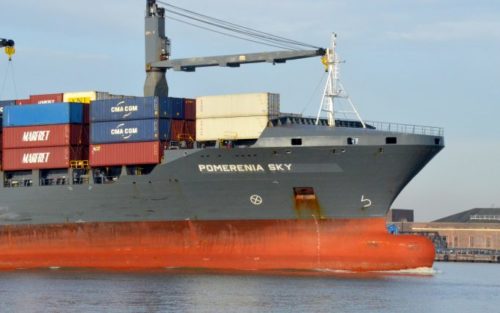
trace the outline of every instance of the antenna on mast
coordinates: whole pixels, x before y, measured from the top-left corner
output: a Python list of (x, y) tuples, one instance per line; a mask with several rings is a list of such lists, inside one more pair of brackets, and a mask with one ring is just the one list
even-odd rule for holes
[[(361, 123), (363, 128), (366, 128), (365, 124), (345, 90), (340, 82), (339, 75), (339, 64), (342, 63), (336, 52), (336, 40), (337, 36), (336, 33), (332, 33), (330, 48), (326, 50), (326, 54), (322, 58), (322, 62), (325, 66), (325, 69), (328, 74), (327, 80), (324, 88), (322, 97), (316, 120), (316, 124), (318, 126), (321, 112), (326, 112), (327, 114), (328, 126), (335, 127), (335, 117), (336, 113), (354, 113), (356, 117)], [(343, 98), (347, 100), (351, 108), (351, 111), (335, 111), (334, 98)]]

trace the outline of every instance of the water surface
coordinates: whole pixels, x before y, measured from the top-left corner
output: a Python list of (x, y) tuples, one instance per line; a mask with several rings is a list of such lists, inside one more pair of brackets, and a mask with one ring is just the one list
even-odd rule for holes
[(500, 312), (500, 264), (436, 263), (434, 267), (435, 274), (431, 275), (320, 273), (214, 273), (199, 271), (113, 272), (59, 269), (51, 270), (0, 272), (0, 312), (292, 312), (486, 312)]

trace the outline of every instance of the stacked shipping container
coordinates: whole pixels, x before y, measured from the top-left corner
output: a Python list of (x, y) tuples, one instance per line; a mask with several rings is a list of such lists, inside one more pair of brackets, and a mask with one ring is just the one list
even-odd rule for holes
[[(161, 159), (161, 155), (170, 140), (182, 141), (180, 140), (194, 141), (196, 134), (196, 100), (177, 98), (132, 97), (95, 91), (43, 94), (32, 95), (28, 98), (9, 101), (0, 101), (0, 117), (1, 119), (4, 107), (18, 105), (16, 109), (9, 111), (5, 125), (7, 133), (0, 136), (0, 159), (4, 160), (2, 150), (7, 148), (6, 165), (3, 169), (9, 171), (28, 169), (66, 168), (71, 160), (86, 159), (89, 151), (89, 140), (90, 106), (84, 105), (93, 102), (92, 125), (92, 166), (159, 163)], [(63, 103), (80, 103), (75, 106), (83, 110), (66, 107), (62, 109)], [(97, 154), (104, 160), (98, 161)], [(1, 143), (2, 139), (6, 140), (5, 144)], [(39, 106), (30, 106), (37, 103)], [(26, 109), (20, 109), (21, 105)], [(4, 124), (0, 119), (0, 125)]]
[(178, 119), (172, 120), (171, 127), (171, 136), (172, 140), (177, 141), (185, 141), (192, 142), (196, 140), (196, 99), (189, 99), (185, 98), (187, 99), (183, 99), (184, 115), (184, 119)]
[(90, 165), (94, 167), (145, 164), (155, 164), (160, 162), (165, 147), (172, 138), (171, 130), (173, 121), (184, 120), (184, 100), (179, 98), (143, 97), (136, 97), (132, 98), (97, 100), (92, 102), (90, 115), (91, 127)]
[(172, 125), (172, 137), (175, 140), (186, 140), (190, 142), (193, 142), (197, 140), (196, 135), (196, 99), (185, 98), (183, 102), (184, 102), (184, 124), (182, 128), (174, 128), (174, 125)]
[(121, 99), (126, 98), (129, 96), (111, 94), (107, 92), (91, 91), (83, 91), (79, 92), (70, 92), (62, 93), (42, 94), (32, 95), (26, 99), (19, 99), (14, 101), (17, 105), (36, 104), (44, 104), (66, 102), (72, 102), (90, 104), (92, 101), (106, 99)]
[[(16, 104), (16, 101), (14, 100), (4, 100), (0, 101), (0, 160), (2, 159), (3, 151), (3, 146), (2, 141), (3, 137), (2, 133), (3, 133), (3, 125), (2, 119), (3, 121), (3, 116), (4, 108), (10, 106), (12, 106)], [(1, 163), (0, 165), (0, 170), (1, 168)]]
[[(1, 138), (5, 141), (2, 146), (6, 151), (3, 160), (4, 170), (39, 169), (48, 168), (67, 168), (71, 160), (85, 160), (89, 151), (90, 165), (96, 167), (147, 164), (155, 164), (161, 161), (164, 148), (172, 141), (204, 141), (254, 139), (258, 138), (268, 123), (269, 119), (279, 115), (279, 95), (270, 93), (239, 94), (201, 97), (194, 99), (150, 97), (129, 97), (94, 91), (32, 95), (27, 99), (0, 102), (0, 112), (6, 107), (11, 107), (2, 124), (7, 128)], [(88, 123), (91, 123), (91, 145), (89, 148)], [(81, 102), (72, 106), (68, 103)], [(24, 104), (40, 104), (34, 106)], [(88, 106), (81, 103), (92, 104)], [(49, 147), (52, 151), (46, 151)]]
[(39, 169), (48, 169), (69, 168), (72, 160), (83, 160), (88, 159), (88, 128), (84, 122), (84, 105), (79, 103), (53, 103), (48, 104), (17, 106), (11, 106), (5, 107), (3, 123), (3, 160), (2, 165), (4, 171), (13, 171)]
[[(89, 125), (89, 106), (84, 104), (82, 114), (82, 122), (77, 116), (75, 122), (75, 116), (61, 116), (62, 112), (58, 108), (45, 106), (37, 109), (31, 108), (25, 112), (32, 112), (22, 117), (18, 115), (25, 111), (11, 111), (9, 119), (6, 123), (6, 134), (2, 134), (2, 127), (0, 127), (0, 159), (3, 160), (2, 151), (7, 148), (7, 166), (0, 169), (11, 171), (19, 169), (40, 169), (48, 167), (67, 167), (68, 160), (88, 159)], [(90, 104), (90, 101), (106, 99), (123, 99), (129, 96), (111, 94), (107, 92), (90, 91), (61, 93), (43, 94), (32, 95), (26, 99), (8, 100), (0, 101), (0, 125), (4, 125), (2, 120), (4, 107), (17, 105), (22, 106), (34, 104), (61, 104), (61, 102)], [(48, 154), (37, 154), (40, 148), (53, 150)], [(39, 158), (39, 162), (26, 159), (26, 157)], [(11, 162), (22, 159), (23, 164), (16, 164)], [(6, 137), (6, 145), (2, 144), (2, 139)], [(20, 150), (13, 149), (25, 149), (27, 154)], [(51, 115), (50, 119), (46, 119), (46, 115)], [(49, 156), (45, 161), (44, 156)], [(76, 110), (72, 109), (71, 114)]]
[(198, 97), (196, 100), (196, 133), (198, 141), (229, 140), (254, 139), (258, 138), (267, 125), (270, 119), (279, 116), (279, 111), (280, 103), (278, 94), (266, 93), (254, 93), (252, 94), (234, 94), (230, 95)]
[(16, 101), (14, 100), (3, 100), (1, 101), (0, 102), (0, 116), (4, 114), (3, 113), (4, 107), (16, 105)]
[(31, 95), (29, 98), (25, 99), (20, 99), (16, 100), (16, 104), (19, 105), (38, 104), (42, 104), (59, 103), (63, 102), (63, 98), (64, 94), (62, 93), (55, 93), (51, 94), (45, 94)]

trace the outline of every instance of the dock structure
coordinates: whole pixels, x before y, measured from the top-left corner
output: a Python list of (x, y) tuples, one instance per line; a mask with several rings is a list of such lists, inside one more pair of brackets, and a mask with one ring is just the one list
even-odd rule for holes
[(471, 262), (494, 263), (500, 263), (500, 250), (486, 249), (446, 249), (442, 250), (437, 250), (435, 259), (436, 261), (451, 262)]
[(436, 261), (471, 262), (481, 262), (500, 263), (500, 208), (475, 208), (426, 223), (422, 223), (410, 221), (405, 219), (395, 220), (388, 219), (389, 222), (397, 226), (399, 233), (414, 234), (420, 234), (429, 238), (433, 241), (436, 251)]

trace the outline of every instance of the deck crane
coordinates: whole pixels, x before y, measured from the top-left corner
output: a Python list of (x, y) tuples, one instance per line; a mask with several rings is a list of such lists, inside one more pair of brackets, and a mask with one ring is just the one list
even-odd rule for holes
[(0, 38), (0, 48), (5, 47), (5, 52), (8, 56), (10, 61), (12, 60), (12, 56), (15, 52), (15, 47), (14, 49), (15, 44), (14, 40)]
[(261, 63), (266, 62), (274, 64), (284, 63), (289, 60), (293, 60), (314, 57), (321, 57), (326, 70), (329, 74), (328, 84), (332, 85), (326, 87), (323, 96), (323, 103), (327, 103), (320, 110), (327, 112), (328, 118), (328, 125), (332, 127), (335, 126), (335, 120), (333, 104), (333, 99), (339, 96), (338, 90), (335, 84), (337, 82), (335, 73), (337, 73), (336, 67), (338, 60), (333, 57), (335, 45), (333, 40), (331, 49), (318, 48), (311, 50), (297, 50), (228, 55), (205, 57), (201, 57), (178, 59), (170, 59), (170, 41), (165, 34), (165, 8), (159, 7), (156, 0), (146, 0), (145, 35), (145, 59), (146, 79), (144, 87), (144, 96), (168, 96), (168, 86), (166, 78), (166, 70), (171, 69), (178, 71), (193, 72), (198, 68), (215, 66), (228, 67), (238, 67), (243, 64)]

